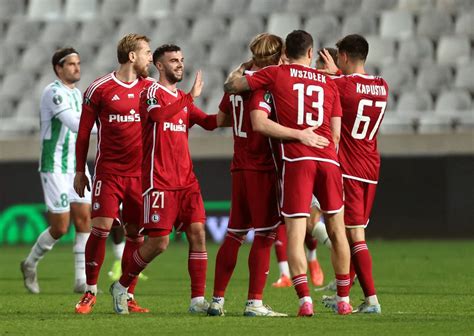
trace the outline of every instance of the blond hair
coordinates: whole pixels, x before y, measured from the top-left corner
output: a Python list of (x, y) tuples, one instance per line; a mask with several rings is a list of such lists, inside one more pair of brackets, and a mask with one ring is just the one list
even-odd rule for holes
[(283, 47), (283, 40), (279, 37), (275, 35), (267, 33), (261, 33), (253, 38), (249, 45), (250, 50), (252, 53), (252, 58), (255, 65), (261, 68), (265, 67), (265, 66), (278, 64), (280, 59)]
[(147, 36), (133, 33), (130, 33), (121, 38), (122, 39), (118, 42), (117, 49), (117, 59), (120, 64), (126, 64), (129, 60), (129, 53), (138, 50), (138, 46), (140, 41), (150, 42), (150, 40)]

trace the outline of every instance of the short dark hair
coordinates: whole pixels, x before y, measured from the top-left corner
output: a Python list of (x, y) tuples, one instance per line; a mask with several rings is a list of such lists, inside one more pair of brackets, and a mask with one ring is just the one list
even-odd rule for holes
[(356, 34), (352, 34), (346, 36), (337, 42), (336, 45), (340, 53), (343, 52), (347, 54), (351, 59), (365, 61), (367, 57), (369, 50), (369, 45), (367, 41), (363, 36)]
[(156, 49), (153, 54), (153, 62), (155, 65), (157, 61), (167, 52), (174, 52), (181, 51), (181, 49), (179, 46), (172, 44), (163, 44)]
[(79, 55), (79, 54), (74, 48), (70, 47), (66, 47), (56, 50), (52, 57), (52, 61), (53, 69), (56, 75), (58, 75), (58, 74), (55, 67), (58, 65), (62, 67), (68, 55), (75, 54)]
[(295, 30), (287, 35), (285, 42), (285, 52), (288, 58), (297, 59), (305, 55), (309, 48), (313, 47), (313, 39), (311, 35), (307, 32), (302, 30)]
[(325, 63), (323, 58), (322, 57), (320, 53), (325, 49), (327, 50), (333, 59), (336, 64), (337, 64), (337, 49), (333, 48), (325, 47), (327, 48), (322, 48), (318, 50), (318, 55), (317, 62), (324, 63)]

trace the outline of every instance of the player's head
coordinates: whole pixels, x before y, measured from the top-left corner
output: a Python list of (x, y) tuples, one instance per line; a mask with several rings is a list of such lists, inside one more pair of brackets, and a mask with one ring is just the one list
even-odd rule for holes
[[(323, 69), (325, 66), (325, 62), (320, 53), (323, 52), (323, 49), (319, 49), (317, 55), (318, 53), (318, 57), (316, 61), (316, 69)], [(333, 48), (323, 48), (327, 50), (333, 59), (336, 64), (337, 64), (337, 49)]]
[(287, 35), (285, 42), (285, 53), (291, 63), (292, 61), (298, 60), (302, 61), (308, 65), (310, 65), (313, 54), (313, 39), (311, 35), (305, 31), (301, 30), (295, 30)]
[(79, 81), (81, 76), (80, 67), (80, 59), (79, 54), (73, 47), (67, 47), (56, 50), (52, 57), (52, 63), (55, 74), (64, 82), (70, 84), (75, 83)]
[(168, 82), (174, 84), (181, 81), (183, 79), (184, 71), (184, 58), (180, 47), (176, 45), (170, 44), (164, 44), (159, 47), (154, 51), (153, 56), (153, 62), (156, 67), (160, 73), (160, 77), (164, 76)]
[(351, 67), (355, 64), (364, 64), (368, 54), (369, 48), (368, 42), (363, 36), (356, 34), (352, 34), (346, 36), (337, 42), (336, 45), (338, 49), (338, 60), (337, 64), (340, 69), (345, 73), (345, 69)]
[(253, 38), (249, 45), (250, 51), (252, 52), (252, 56), (253, 64), (257, 67), (262, 68), (271, 65), (276, 65), (280, 63), (283, 45), (283, 40), (278, 36), (272, 34), (266, 33), (261, 33)]
[(138, 76), (143, 77), (148, 77), (148, 68), (152, 60), (152, 56), (151, 51), (149, 44), (150, 39), (144, 35), (135, 34), (135, 33), (125, 35), (118, 43), (117, 48), (117, 57), (119, 64), (124, 65), (130, 63)]

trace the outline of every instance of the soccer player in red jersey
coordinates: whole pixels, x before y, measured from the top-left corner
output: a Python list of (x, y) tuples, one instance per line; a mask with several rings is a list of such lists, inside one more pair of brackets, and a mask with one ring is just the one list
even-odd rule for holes
[(328, 71), (342, 73), (342, 75), (333, 78), (339, 89), (343, 114), (342, 119), (342, 128), (340, 145), (338, 154), (344, 180), (345, 204), (345, 213), (344, 217), (351, 249), (351, 260), (365, 296), (365, 301), (354, 311), (361, 313), (381, 313), (381, 309), (376, 293), (372, 272), (372, 260), (365, 239), (365, 229), (368, 224), (379, 176), (380, 158), (377, 148), (377, 134), (385, 112), (388, 96), (388, 86), (383, 78), (366, 74), (364, 64), (368, 54), (369, 47), (368, 43), (364, 37), (356, 34), (351, 34), (337, 42), (338, 54), (337, 67), (329, 52), (322, 53), (327, 65)]
[(149, 238), (133, 255), (133, 260), (124, 270), (121, 278), (110, 287), (116, 313), (127, 314), (126, 295), (129, 287), (144, 268), (157, 256), (166, 250), (169, 243), (169, 235), (174, 227), (178, 231), (185, 231), (189, 244), (188, 270), (191, 280), (191, 301), (189, 313), (206, 313), (210, 304), (204, 299), (207, 264), (207, 257), (204, 225), (206, 217), (199, 183), (194, 173), (188, 143), (188, 129), (196, 123), (205, 129), (210, 130), (224, 124), (224, 114), (208, 115), (195, 106), (193, 100), (201, 94), (203, 84), (201, 72), (198, 71), (191, 91), (187, 94), (175, 87), (183, 79), (184, 69), (184, 59), (180, 48), (175, 45), (162, 45), (153, 52), (153, 62), (159, 72), (159, 80), (142, 92), (140, 100), (140, 113), (142, 124), (143, 158), (142, 164), (143, 220), (141, 229)]
[(225, 92), (234, 93), (248, 90), (267, 89), (273, 94), (277, 123), (290, 128), (303, 129), (309, 126), (316, 127), (316, 133), (332, 141), (326, 148), (310, 147), (295, 141), (281, 141), (283, 165), (282, 200), (282, 212), (287, 226), (288, 240), (288, 258), (292, 280), (300, 300), (299, 316), (310, 316), (314, 315), (312, 300), (310, 296), (306, 273), (307, 267), (304, 250), (304, 241), (307, 217), (309, 217), (312, 193), (319, 199), (333, 246), (332, 259), (337, 281), (337, 303), (335, 311), (343, 315), (352, 313), (352, 308), (349, 303), (349, 292), (350, 288), (349, 273), (350, 253), (344, 226), (343, 211), (342, 178), (337, 156), (335, 143), (338, 139), (342, 114), (338, 90), (334, 82), (326, 75), (310, 67), (313, 54), (313, 39), (309, 33), (298, 29), (288, 35), (285, 42), (285, 51), (290, 63), (277, 66), (269, 66), (250, 75), (243, 76), (243, 71), (236, 71), (229, 77), (224, 86)]
[[(135, 34), (128, 34), (119, 41), (117, 48), (117, 57), (120, 64), (119, 69), (94, 81), (85, 92), (83, 107), (76, 146), (76, 172), (74, 187), (78, 194), (83, 197), (85, 188), (90, 189), (90, 183), (84, 172), (89, 142), (90, 132), (95, 122), (98, 127), (98, 141), (95, 165), (95, 174), (92, 187), (92, 231), (86, 245), (86, 272), (87, 282), (86, 291), (76, 307), (76, 313), (89, 314), (96, 301), (97, 281), (105, 254), (106, 240), (115, 218), (119, 218), (119, 205), (123, 204), (122, 218), (127, 238), (122, 260), (122, 270), (131, 259), (133, 253), (143, 242), (143, 237), (138, 232), (142, 204), (141, 189), (141, 162), (142, 156), (141, 127), (139, 111), (139, 96), (142, 89), (152, 83), (148, 78), (148, 68), (152, 58), (147, 36)], [(149, 310), (139, 307), (133, 296), (133, 287), (127, 299), (130, 312), (146, 312)]]

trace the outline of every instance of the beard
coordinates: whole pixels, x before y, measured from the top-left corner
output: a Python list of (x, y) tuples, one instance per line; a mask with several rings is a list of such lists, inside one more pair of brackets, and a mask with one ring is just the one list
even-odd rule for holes
[(174, 72), (169, 69), (165, 69), (165, 73), (164, 74), (168, 82), (173, 83), (173, 84), (176, 83), (181, 82), (183, 78), (183, 74), (180, 75), (182, 76), (177, 76)]
[(134, 68), (135, 71), (139, 77), (146, 78), (149, 76), (149, 72), (148, 67), (147, 65), (140, 67), (135, 65)]
[(75, 83), (79, 81), (80, 81), (81, 77), (80, 73), (76, 74), (72, 74), (68, 76), (65, 78), (67, 82), (71, 83)]

